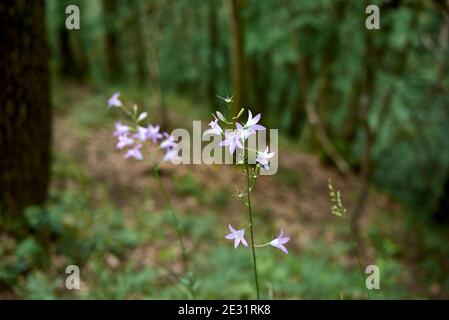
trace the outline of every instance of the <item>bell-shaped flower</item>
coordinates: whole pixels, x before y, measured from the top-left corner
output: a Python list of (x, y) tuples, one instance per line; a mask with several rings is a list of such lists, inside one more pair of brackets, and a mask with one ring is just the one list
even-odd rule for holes
[(256, 163), (257, 163), (266, 170), (269, 170), (269, 165), (268, 161), (274, 156), (274, 152), (269, 153), (269, 149), (267, 145), (266, 150), (262, 152), (258, 151), (257, 154), (256, 159)]
[(137, 127), (137, 131), (134, 135), (135, 138), (142, 142), (145, 142), (147, 139), (147, 133), (148, 129), (140, 126)]
[(230, 224), (228, 226), (231, 233), (225, 236), (225, 238), (230, 240), (234, 240), (234, 248), (237, 248), (240, 243), (247, 247), (248, 245), (247, 241), (244, 238), (244, 229), (239, 230), (235, 230)]
[(154, 143), (156, 144), (158, 140), (162, 138), (162, 134), (160, 132), (159, 134), (160, 126), (158, 125), (154, 126), (150, 125), (147, 128), (146, 134), (146, 138), (150, 140)]
[(288, 254), (288, 250), (285, 248), (284, 244), (288, 242), (291, 239), (288, 237), (284, 237), (284, 231), (285, 230), (281, 229), (279, 236), (275, 239), (270, 242), (270, 246), (271, 245), (279, 249), (285, 253)]
[(169, 149), (173, 148), (177, 146), (177, 142), (176, 144), (175, 139), (172, 135), (168, 135), (168, 133), (164, 132), (164, 135), (166, 138), (160, 145), (161, 148), (165, 149)]
[(124, 157), (127, 159), (128, 158), (133, 158), (138, 160), (142, 160), (143, 158), (143, 156), (140, 150), (142, 148), (142, 144), (137, 144), (131, 149), (127, 150)]
[(211, 128), (207, 130), (203, 133), (203, 137), (204, 136), (208, 134), (214, 134), (221, 135), (223, 132), (222, 128), (220, 127), (218, 123), (218, 119), (214, 116), (215, 120), (212, 121), (208, 124)]
[(221, 141), (218, 145), (223, 147), (228, 146), (231, 155), (235, 153), (236, 148), (243, 149), (243, 145), (241, 139), (241, 135), (239, 131), (237, 130), (233, 130), (235, 131), (226, 131), (225, 134), (225, 140)]
[(114, 136), (119, 136), (130, 132), (131, 128), (129, 126), (123, 125), (121, 121), (117, 121), (116, 123), (115, 121), (115, 127)]
[(118, 137), (118, 142), (116, 146), (117, 149), (122, 149), (126, 146), (134, 144), (134, 140), (128, 136), (128, 133), (126, 133), (119, 136)]
[(115, 93), (108, 99), (108, 106), (109, 108), (113, 106), (114, 107), (120, 107), (122, 106), (122, 102), (119, 100), (120, 94), (119, 92)]
[(261, 117), (260, 113), (258, 114), (253, 118), (252, 114), (250, 110), (248, 110), (248, 119), (245, 125), (241, 126), (238, 122), (237, 124), (237, 128), (242, 130), (242, 136), (243, 140), (244, 140), (257, 131), (266, 130), (264, 126), (257, 124), (259, 121)]
[(174, 162), (182, 160), (181, 159), (179, 155), (180, 148), (179, 150), (178, 145), (176, 145), (176, 146), (166, 150), (166, 152), (163, 158), (164, 161), (170, 161)]

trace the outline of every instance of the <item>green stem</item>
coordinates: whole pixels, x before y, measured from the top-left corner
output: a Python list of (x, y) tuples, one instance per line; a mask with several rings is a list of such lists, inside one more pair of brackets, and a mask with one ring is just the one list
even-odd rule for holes
[(363, 286), (364, 286), (369, 300), (371, 300), (371, 296), (369, 290), (366, 286), (364, 273), (363, 268), (361, 262), (360, 256), (356, 239), (351, 229), (351, 227), (349, 227), (349, 231), (351, 235), (352, 240), (354, 249), (356, 254), (357, 259), (360, 272), (362, 279)]
[[(189, 270), (189, 264), (187, 250), (186, 250), (179, 221), (172, 204), (170, 198), (160, 177), (159, 172), (160, 167), (156, 167), (154, 170), (154, 174), (162, 192), (172, 217), (173, 222), (175, 226), (177, 236), (181, 251), (182, 261), (184, 270)], [(193, 285), (194, 281), (192, 273), (188, 284), (184, 284), (176, 275), (176, 277), (183, 287), (187, 289), (192, 299), (195, 299), (196, 295)]]
[(253, 225), (252, 214), (251, 202), (250, 191), (250, 178), (249, 167), (250, 166), (246, 165), (247, 181), (247, 190), (248, 210), (250, 222), (250, 228), (251, 242), (253, 258), (253, 265), (255, 278), (255, 282), (257, 294), (257, 299), (260, 300), (260, 296), (258, 278), (257, 268), (256, 257), (254, 241)]
[(183, 263), (185, 268), (187, 268), (188, 260), (188, 258), (183, 239), (180, 224), (169, 197), (164, 185), (160, 177), (159, 172), (159, 168), (154, 169), (154, 174), (159, 185), (166, 202), (172, 217), (173, 222), (175, 226), (177, 236), (180, 246)]

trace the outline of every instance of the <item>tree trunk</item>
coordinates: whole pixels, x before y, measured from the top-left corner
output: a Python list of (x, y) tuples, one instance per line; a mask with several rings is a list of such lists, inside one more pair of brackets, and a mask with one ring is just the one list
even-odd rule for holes
[(1, 56), (0, 63), (0, 148), (1, 152), (0, 161), (0, 212), (5, 215), (7, 222), (12, 218), (16, 219), (22, 210), (29, 205), (42, 204), (46, 199), (50, 173), (51, 121), (50, 91), (48, 62), (49, 52), (46, 41), (45, 10), (45, 1), (41, 0), (28, 1), (24, 0), (0, 1), (0, 14), (2, 18), (0, 24), (0, 52)]
[(137, 74), (137, 79), (140, 87), (145, 87), (147, 84), (147, 79), (148, 73), (147, 60), (145, 48), (143, 44), (145, 40), (144, 38), (143, 27), (144, 25), (142, 7), (139, 2), (132, 2), (131, 7), (136, 12), (137, 16), (137, 20), (135, 24), (134, 29), (136, 40), (135, 50), (135, 54)]
[(303, 126), (306, 114), (306, 104), (309, 87), (310, 61), (308, 55), (304, 55), (299, 58), (298, 63), (294, 67), (296, 72), (298, 76), (298, 92), (297, 96), (295, 100), (292, 121), (290, 125), (289, 133), (291, 136), (298, 137), (302, 131)]
[[(170, 121), (164, 98), (164, 94), (161, 82), (161, 72), (156, 42), (158, 31), (153, 23), (154, 28), (148, 27), (143, 30), (144, 34), (146, 55), (147, 56), (148, 72), (149, 87), (151, 94), (152, 100), (150, 105), (154, 105), (156, 110), (158, 110), (160, 117), (160, 124), (165, 130), (169, 130), (170, 125)], [(151, 17), (147, 16), (146, 20), (147, 25), (151, 26)]]
[(120, 73), (120, 65), (118, 49), (118, 36), (116, 24), (117, 12), (118, 8), (118, 4), (116, 0), (103, 0), (103, 7), (105, 30), (105, 35), (106, 57), (109, 76), (110, 80), (114, 82), (118, 80)]
[(448, 174), (445, 181), (444, 188), (436, 207), (434, 211), (433, 212), (433, 218), (437, 223), (442, 224), (449, 224), (449, 174)]

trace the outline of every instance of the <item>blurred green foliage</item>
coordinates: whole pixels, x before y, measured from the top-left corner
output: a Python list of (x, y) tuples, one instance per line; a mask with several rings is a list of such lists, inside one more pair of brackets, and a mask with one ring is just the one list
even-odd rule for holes
[[(329, 83), (324, 103), (317, 107), (332, 141), (355, 170), (359, 167), (365, 137), (362, 123), (357, 120), (358, 109), (353, 105), (359, 97), (369, 64), (374, 72), (368, 121), (371, 126), (378, 128), (372, 154), (374, 183), (408, 206), (409, 211), (427, 216), (438, 208), (438, 201), (445, 195), (444, 184), (449, 177), (448, 112), (448, 81), (447, 74), (448, 41), (445, 37), (444, 5), (436, 1), (370, 1), (380, 7), (381, 29), (368, 32), (365, 27), (365, 2), (340, 0), (268, 1), (246, 0), (241, 10), (246, 74), (248, 78), (248, 105), (253, 108), (262, 108), (268, 125), (292, 133), (292, 126), (304, 126), (306, 119), (304, 111), (295, 114), (299, 98), (307, 99), (315, 81), (329, 67)], [(165, 102), (173, 111), (184, 110), (184, 101), (189, 100), (198, 105), (190, 115), (196, 118), (218, 108), (219, 100), (210, 100), (217, 94), (231, 93), (229, 52), (232, 35), (229, 30), (228, 8), (222, 0), (153, 0), (118, 1), (114, 12), (106, 11), (101, 0), (48, 0), (48, 24), (54, 71), (60, 70), (67, 58), (61, 48), (65, 18), (64, 9), (68, 4), (77, 4), (81, 10), (81, 30), (66, 34), (72, 53), (71, 63), (86, 73), (83, 79), (98, 89), (111, 91), (109, 84), (105, 33), (116, 32), (120, 79), (115, 88), (126, 89), (128, 94), (156, 114), (154, 97), (160, 89)], [(307, 61), (309, 90), (301, 91), (297, 71), (303, 58)], [(81, 122), (94, 123), (107, 119), (106, 111), (97, 118), (78, 108)], [(306, 132), (299, 129), (308, 148), (317, 149)], [(372, 48), (367, 51), (368, 37)], [(441, 174), (428, 175), (430, 170)], [(215, 90), (211, 98), (211, 84)], [(60, 109), (65, 103), (57, 103)]]

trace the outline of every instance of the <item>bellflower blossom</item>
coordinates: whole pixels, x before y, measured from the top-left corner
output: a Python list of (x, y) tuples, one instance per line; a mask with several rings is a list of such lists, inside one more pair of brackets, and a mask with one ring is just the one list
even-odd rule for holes
[(116, 146), (117, 149), (122, 149), (126, 146), (135, 144), (134, 143), (134, 140), (128, 137), (128, 133), (126, 133), (119, 136), (118, 137), (118, 142)]
[(266, 151), (261, 152), (259, 151), (257, 152), (256, 161), (260, 166), (266, 170), (269, 170), (269, 165), (268, 163), (269, 159), (273, 157), (274, 156), (274, 152), (269, 153), (269, 150), (268, 145), (265, 150)]
[(155, 144), (156, 144), (158, 140), (162, 138), (162, 134), (160, 132), (159, 134), (160, 127), (159, 125), (153, 126), (150, 124), (147, 128), (146, 134), (146, 138), (150, 140)]
[(123, 125), (121, 121), (117, 121), (116, 123), (115, 121), (115, 129), (114, 136), (118, 136), (122, 135), (131, 131), (131, 128), (129, 126)]
[(247, 247), (248, 246), (247, 242), (244, 238), (244, 229), (239, 230), (235, 230), (230, 224), (228, 226), (231, 233), (225, 236), (225, 238), (230, 240), (234, 240), (234, 248), (237, 248), (240, 243)]
[(128, 158), (134, 158), (138, 160), (142, 160), (143, 158), (143, 156), (140, 150), (142, 148), (142, 144), (137, 144), (131, 149), (127, 150), (124, 157), (127, 159)]
[(211, 121), (209, 124), (209, 125), (211, 128), (207, 130), (203, 133), (203, 136), (210, 134), (212, 134), (221, 135), (223, 132), (222, 128), (218, 125), (218, 121), (220, 121), (214, 116), (216, 115), (213, 115), (215, 120)]
[(236, 148), (243, 149), (243, 146), (240, 131), (237, 130), (233, 131), (226, 131), (225, 134), (225, 140), (221, 141), (218, 146), (228, 146), (229, 150), (231, 154), (234, 154)]
[(134, 137), (139, 140), (139, 141), (144, 142), (147, 140), (147, 128), (141, 127), (142, 126), (137, 126), (137, 133), (134, 134)]
[(264, 126), (257, 124), (259, 121), (261, 117), (260, 113), (258, 114), (253, 118), (252, 114), (250, 110), (248, 110), (248, 119), (245, 125), (243, 127), (241, 124), (237, 123), (236, 125), (238, 130), (240, 130), (242, 134), (242, 139), (244, 140), (257, 131), (267, 130)]
[(178, 147), (177, 146), (172, 148), (167, 149), (163, 159), (165, 161), (178, 161), (182, 158), (179, 157), (179, 151), (180, 151)]
[(161, 148), (164, 149), (168, 149), (175, 148), (177, 145), (176, 141), (175, 143), (175, 139), (172, 135), (168, 135), (168, 133), (164, 132), (164, 137), (166, 138), (160, 145)]
[(288, 250), (285, 248), (284, 244), (288, 242), (291, 239), (288, 237), (284, 237), (284, 231), (282, 228), (279, 235), (276, 239), (272, 240), (269, 244), (279, 249), (285, 253), (288, 254)]
[(118, 91), (117, 93), (115, 93), (109, 98), (108, 102), (108, 106), (109, 108), (113, 106), (116, 107), (120, 107), (122, 106), (122, 102), (119, 100), (120, 94)]

